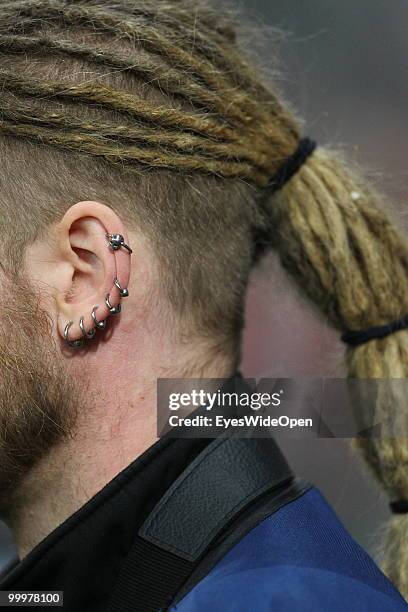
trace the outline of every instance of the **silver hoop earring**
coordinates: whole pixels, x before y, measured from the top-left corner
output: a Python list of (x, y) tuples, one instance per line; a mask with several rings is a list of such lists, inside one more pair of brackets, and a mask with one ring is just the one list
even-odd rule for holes
[(105, 298), (105, 302), (108, 308), (111, 315), (119, 314), (121, 311), (121, 306), (120, 302), (117, 306), (112, 306), (110, 303), (109, 298), (109, 294), (106, 294)]
[(77, 349), (83, 347), (84, 343), (84, 338), (76, 339), (78, 340), (71, 341), (68, 336), (70, 327), (73, 325), (73, 321), (69, 321), (66, 325), (64, 329), (64, 339), (66, 343), (70, 348), (74, 348)]
[(79, 323), (79, 326), (80, 328), (84, 339), (90, 339), (94, 338), (96, 331), (95, 327), (88, 332), (86, 332), (84, 325), (84, 316), (81, 316)]
[(131, 254), (133, 252), (131, 248), (124, 242), (124, 237), (120, 234), (111, 234), (107, 233), (105, 235), (108, 241), (109, 245), (113, 252), (123, 247)]
[(91, 316), (95, 324), (95, 327), (100, 330), (102, 330), (106, 328), (107, 319), (106, 321), (106, 319), (102, 321), (98, 321), (95, 313), (99, 306), (94, 306), (92, 310)]
[(122, 297), (127, 297), (129, 296), (129, 292), (127, 288), (122, 288), (117, 278), (115, 278), (114, 284), (119, 290), (121, 298)]

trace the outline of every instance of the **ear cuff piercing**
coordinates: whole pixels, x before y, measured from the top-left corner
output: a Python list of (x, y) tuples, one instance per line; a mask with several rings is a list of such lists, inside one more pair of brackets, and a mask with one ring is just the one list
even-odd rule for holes
[[(74, 340), (70, 340), (69, 335), (69, 331), (74, 322), (72, 321), (68, 322), (64, 329), (64, 339), (66, 343), (70, 348), (77, 349), (83, 347), (86, 340), (94, 338), (97, 330), (103, 330), (106, 328), (107, 320), (99, 321), (96, 316), (96, 311), (99, 306), (97, 305), (92, 308), (91, 317), (94, 323), (94, 327), (90, 331), (86, 331), (84, 323), (84, 316), (80, 316), (79, 325), (82, 335), (80, 339)], [(124, 238), (121, 234), (111, 234), (107, 233), (106, 236), (107, 240), (112, 252), (116, 251), (123, 247), (125, 249), (131, 254), (133, 250), (125, 243)], [(109, 315), (115, 315), (121, 313), (121, 304), (114, 306), (110, 303), (109, 294), (108, 292), (105, 297), (105, 303), (109, 310)], [(119, 281), (116, 277), (114, 280), (114, 284), (119, 291), (120, 297), (124, 298), (129, 296), (129, 292), (127, 288), (121, 286)]]
[(124, 242), (124, 237), (120, 234), (110, 234), (108, 233), (105, 235), (112, 250), (112, 251), (116, 251), (122, 247), (126, 249), (130, 254), (132, 253), (132, 249)]

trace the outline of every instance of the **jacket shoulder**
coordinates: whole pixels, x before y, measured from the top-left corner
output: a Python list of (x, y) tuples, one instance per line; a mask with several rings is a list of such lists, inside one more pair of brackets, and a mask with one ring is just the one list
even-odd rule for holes
[(345, 612), (397, 612), (408, 611), (408, 606), (401, 596), (364, 550), (353, 540), (317, 489), (311, 489), (301, 497), (288, 504), (256, 526), (218, 562), (206, 576), (172, 609), (181, 612), (196, 612), (208, 609), (214, 612), (260, 610), (273, 610), (277, 612), (290, 612), (298, 610), (305, 612)]

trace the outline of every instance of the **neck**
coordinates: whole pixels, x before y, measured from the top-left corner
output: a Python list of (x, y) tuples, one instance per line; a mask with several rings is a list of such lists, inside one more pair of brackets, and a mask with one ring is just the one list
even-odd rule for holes
[(115, 419), (107, 419), (106, 414), (109, 404), (101, 406), (101, 410), (92, 409), (92, 419), (87, 418), (88, 413), (79, 417), (74, 435), (55, 446), (26, 474), (14, 496), (7, 517), (7, 521), (13, 533), (21, 559), (54, 529), (89, 500), (121, 471), (156, 441), (155, 397), (149, 392), (137, 404), (129, 400), (126, 408), (117, 413)]
[[(119, 473), (157, 440), (156, 409), (156, 377), (141, 376), (144, 381), (137, 388), (125, 393), (126, 385), (112, 384), (106, 390), (106, 376), (94, 380), (95, 388), (104, 389), (103, 397), (94, 389), (91, 395), (95, 398), (89, 404), (80, 406), (75, 431), (71, 436), (52, 448), (25, 476), (12, 498), (6, 518), (14, 536), (20, 558), (25, 556), (54, 529), (81, 507)], [(230, 366), (214, 363), (204, 372), (202, 368), (196, 377), (228, 377), (232, 374)], [(135, 380), (135, 376), (126, 371), (125, 380)], [(156, 368), (152, 371), (164, 372), (165, 368)], [(115, 380), (124, 380), (120, 373)], [(191, 372), (188, 377), (195, 378), (195, 373)]]

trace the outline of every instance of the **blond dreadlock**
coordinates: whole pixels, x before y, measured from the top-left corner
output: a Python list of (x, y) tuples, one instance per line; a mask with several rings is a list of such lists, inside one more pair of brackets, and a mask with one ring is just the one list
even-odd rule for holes
[[(215, 13), (201, 0), (199, 7), (188, 0), (11, 0), (3, 3), (0, 19), (0, 124), (3, 170), (0, 179), (0, 202), (3, 229), (13, 228), (12, 244), (5, 240), (3, 248), (10, 265), (17, 265), (16, 243), (25, 246), (75, 200), (88, 193), (123, 209), (152, 240), (162, 265), (164, 291), (177, 312), (192, 321), (201, 334), (220, 337), (227, 351), (238, 353), (244, 293), (254, 254), (254, 235), (270, 232), (270, 243), (279, 253), (283, 263), (302, 289), (339, 331), (385, 324), (408, 313), (408, 246), (384, 213), (379, 199), (329, 151), (318, 149), (282, 191), (266, 200), (263, 187), (296, 148), (300, 139), (298, 123), (273, 92), (262, 83), (237, 47), (234, 28), (227, 15)], [(408, 374), (408, 332), (402, 331), (347, 350), (346, 361), (350, 378), (406, 378)], [(359, 441), (362, 454), (392, 499), (408, 499), (408, 444), (404, 437)], [(385, 570), (404, 595), (408, 597), (408, 516), (394, 516), (388, 534)], [(407, 419), (405, 401), (396, 393), (386, 402), (380, 398), (373, 409), (379, 417), (391, 410), (401, 413), (406, 429)], [(365, 405), (356, 405), (357, 418), (363, 418)], [(19, 229), (14, 228), (16, 214), (20, 219)]]

